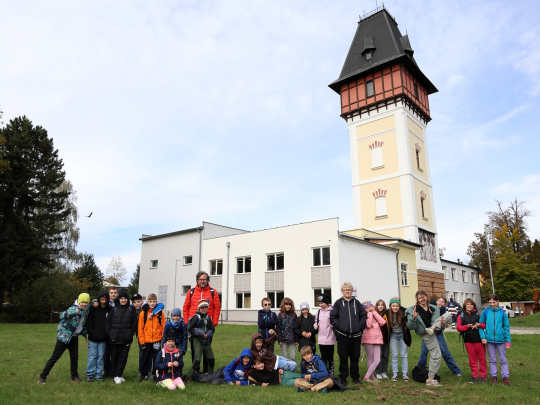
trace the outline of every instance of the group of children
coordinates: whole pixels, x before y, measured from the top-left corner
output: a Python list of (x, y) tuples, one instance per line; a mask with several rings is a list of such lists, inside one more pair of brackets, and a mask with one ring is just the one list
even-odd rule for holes
[[(185, 388), (184, 383), (192, 380), (235, 385), (276, 385), (295, 386), (298, 392), (307, 390), (325, 392), (332, 388), (346, 390), (346, 383), (334, 376), (334, 351), (336, 336), (330, 322), (331, 302), (327, 294), (319, 295), (317, 314), (311, 314), (308, 302), (300, 303), (300, 316), (296, 314), (294, 303), (290, 298), (283, 298), (278, 315), (271, 311), (272, 301), (264, 297), (258, 316), (258, 332), (251, 337), (251, 348), (246, 348), (229, 364), (214, 372), (215, 361), (211, 343), (215, 329), (213, 322), (207, 314), (209, 303), (207, 299), (198, 300), (196, 314), (185, 325), (179, 307), (172, 310), (170, 319), (166, 320), (162, 313), (163, 305), (157, 303), (156, 294), (150, 294), (145, 305), (140, 294), (135, 294), (130, 301), (127, 289), (100, 291), (96, 300), (90, 302), (89, 294), (81, 293), (75, 304), (61, 314), (55, 348), (37, 382), (44, 384), (53, 366), (66, 349), (70, 352), (72, 381), (81, 381), (78, 375), (78, 335), (88, 336), (87, 382), (100, 381), (111, 376), (116, 384), (124, 383), (123, 375), (134, 334), (139, 342), (139, 381), (154, 380), (159, 385), (170, 389)], [(402, 380), (408, 381), (408, 349), (412, 342), (411, 333), (412, 329), (421, 337), (432, 356), (427, 385), (439, 385), (434, 376), (440, 362), (440, 351), (434, 333), (450, 320), (440, 315), (439, 306), (427, 304), (427, 295), (423, 290), (416, 293), (417, 304), (406, 309), (402, 307), (398, 296), (390, 299), (388, 308), (383, 300), (378, 300), (374, 306), (369, 300), (362, 303), (368, 319), (361, 340), (367, 355), (367, 371), (363, 379), (368, 382), (377, 382), (387, 377), (388, 361), (391, 356), (392, 381), (398, 381), (399, 361), (401, 357)], [(497, 296), (491, 293), (488, 297), (490, 307), (480, 315), (472, 298), (465, 300), (463, 312), (457, 317), (457, 330), (462, 333), (472, 373), (471, 382), (486, 382), (487, 374), (485, 348), (487, 344), (492, 382), (497, 382), (497, 354), (499, 358), (504, 385), (510, 385), (506, 349), (511, 347), (510, 330), (507, 315), (500, 310)], [(192, 367), (183, 375), (183, 358), (187, 350), (188, 332), (192, 340)], [(208, 374), (199, 373), (202, 354), (208, 359)], [(300, 373), (297, 374), (296, 349), (301, 354)], [(276, 340), (281, 348), (281, 356), (274, 353)], [(320, 355), (316, 354), (317, 334)]]

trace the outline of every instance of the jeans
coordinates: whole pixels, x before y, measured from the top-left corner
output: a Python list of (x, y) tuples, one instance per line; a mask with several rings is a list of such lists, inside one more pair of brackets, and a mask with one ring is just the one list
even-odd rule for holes
[(86, 373), (87, 377), (92, 376), (100, 376), (97, 378), (101, 378), (101, 372), (103, 371), (104, 359), (104, 355), (106, 347), (106, 342), (93, 342), (89, 340), (88, 342), (87, 365)]
[(278, 369), (282, 369), (286, 371), (295, 372), (297, 367), (297, 363), (295, 361), (286, 359), (286, 358), (281, 356), (277, 356), (278, 360)]
[[(460, 374), (462, 373), (459, 367), (458, 367), (449, 350), (446, 343), (443, 332), (434, 334), (436, 335), (437, 339), (442, 356), (448, 367), (453, 374)], [(423, 340), (422, 345), (421, 354), (417, 365), (422, 367), (426, 367), (427, 361), (428, 350)]]
[(392, 371), (397, 374), (399, 369), (398, 364), (398, 349), (401, 359), (401, 363), (403, 375), (408, 373), (408, 347), (404, 341), (403, 337), (403, 333), (392, 333), (390, 337), (390, 342)]

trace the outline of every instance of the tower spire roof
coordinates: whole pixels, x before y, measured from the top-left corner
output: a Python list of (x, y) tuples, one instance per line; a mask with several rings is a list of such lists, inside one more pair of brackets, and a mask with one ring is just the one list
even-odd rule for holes
[[(328, 86), (338, 93), (342, 84), (358, 76), (363, 75), (375, 68), (379, 69), (385, 65), (402, 62), (426, 88), (428, 95), (438, 91), (428, 78), (423, 74), (413, 56), (413, 52), (408, 35), (403, 36), (398, 28), (398, 24), (386, 9), (382, 6), (371, 12), (361, 16), (357, 29), (339, 78)], [(371, 58), (365, 58), (364, 53), (368, 50), (372, 50)]]

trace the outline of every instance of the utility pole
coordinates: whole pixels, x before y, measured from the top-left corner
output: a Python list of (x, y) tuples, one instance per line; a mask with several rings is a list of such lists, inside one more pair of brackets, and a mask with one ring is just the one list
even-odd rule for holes
[(485, 233), (486, 245), (487, 249), (488, 259), (490, 270), (491, 281), (492, 287), (492, 293), (495, 294), (494, 284), (493, 277), (491, 261), (490, 256), (489, 245), (488, 232), (488, 228), (486, 224), (485, 226)]

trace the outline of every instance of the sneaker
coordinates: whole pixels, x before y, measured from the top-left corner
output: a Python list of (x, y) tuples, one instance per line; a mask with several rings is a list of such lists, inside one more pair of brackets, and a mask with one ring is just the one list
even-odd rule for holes
[(347, 380), (345, 379), (340, 379), (342, 385), (346, 387), (347, 385)]
[(141, 376), (138, 382), (141, 382), (148, 381), (148, 377), (146, 376), (142, 377), (144, 376)]
[(428, 335), (432, 336), (434, 333), (434, 332), (432, 328), (426, 328), (425, 330)]
[(100, 375), (96, 375), (95, 377), (95, 381), (100, 382), (104, 381), (103, 380), (103, 377)]
[(305, 388), (297, 387), (296, 390), (296, 392), (306, 392), (307, 390), (307, 388)]
[(491, 380), (492, 383), (497, 383), (498, 382), (497, 377), (493, 377), (492, 375)]
[(326, 388), (325, 388), (319, 392), (322, 392), (320, 393), (327, 394), (328, 393), (328, 389)]
[(378, 380), (382, 380), (382, 378), (383, 378), (381, 374), (376, 374), (377, 381)]
[(351, 381), (355, 384), (361, 384), (361, 381), (357, 378), (355, 379), (354, 379)]
[(119, 377), (122, 383), (126, 381), (123, 377)]
[(472, 377), (469, 382), (470, 383), (472, 384), (477, 382), (479, 379), (475, 378), (476, 377)]
[(510, 386), (511, 385), (509, 379), (509, 377), (504, 377), (503, 380), (503, 384), (507, 386)]
[(38, 384), (46, 384), (46, 378), (39, 377), (38, 382)]
[(409, 381), (409, 379), (408, 375), (404, 374), (403, 376), (403, 380), (405, 381)]
[(83, 381), (78, 377), (80, 376), (76, 376), (72, 378), (72, 382), (79, 382)]
[(485, 383), (487, 382), (486, 378), (481, 378), (481, 377), (477, 379), (478, 382)]
[(458, 377), (462, 377), (462, 374), (460, 373), (456, 373), (455, 376)]
[(383, 379), (388, 379), (389, 378), (385, 373), (381, 373), (383, 374), (381, 375)]
[(439, 383), (439, 381), (435, 379), (429, 380), (430, 379), (426, 380), (426, 385), (429, 386), (439, 387), (443, 386)]
[(110, 373), (106, 372), (104, 372), (103, 375), (103, 379), (111, 378), (112, 376)]
[(89, 375), (91, 376), (87, 376), (87, 382), (90, 383), (95, 381), (95, 379), (93, 375)]
[(114, 377), (114, 380), (115, 384), (121, 384), (122, 382), (121, 378), (119, 377)]
[(398, 377), (399, 376), (395, 375), (391, 378), (391, 381), (396, 382), (398, 381)]

